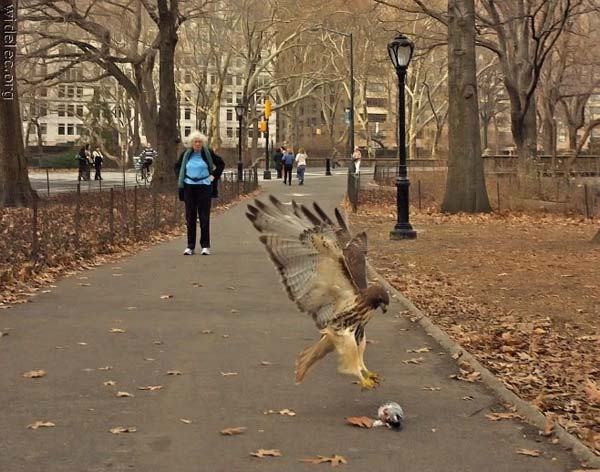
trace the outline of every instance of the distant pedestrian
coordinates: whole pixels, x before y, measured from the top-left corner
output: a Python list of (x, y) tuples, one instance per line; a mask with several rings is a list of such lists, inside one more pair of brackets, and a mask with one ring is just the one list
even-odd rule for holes
[(284, 182), (284, 186), (286, 184), (291, 185), (292, 173), (294, 161), (295, 159), (292, 150), (287, 150), (283, 157)]
[(147, 142), (144, 148), (141, 152), (139, 157), (140, 157), (142, 164), (142, 168), (149, 172), (154, 160), (157, 156), (157, 152), (153, 149), (151, 143)]
[(85, 144), (85, 145), (81, 147), (76, 157), (78, 164), (78, 181), (84, 180), (89, 180), (89, 173), (88, 169), (89, 165), (89, 161), (87, 155), (89, 152), (89, 144)]
[(223, 159), (206, 146), (207, 137), (198, 131), (194, 131), (189, 136), (190, 147), (185, 149), (180, 155), (175, 167), (180, 197), (185, 203), (187, 232), (187, 246), (183, 255), (193, 255), (196, 243), (197, 220), (200, 220), (201, 235), (200, 242), (202, 248), (201, 255), (210, 255), (210, 221), (211, 199), (217, 196), (217, 184), (225, 166)]
[(358, 146), (356, 146), (352, 155), (352, 161), (354, 165), (354, 171), (355, 175), (359, 175), (362, 155), (360, 150)]
[(306, 168), (307, 160), (307, 155), (304, 148), (300, 148), (298, 153), (295, 158), (295, 162), (297, 166), (297, 176), (299, 185), (304, 185), (304, 177)]
[(277, 148), (275, 153), (273, 157), (273, 159), (277, 173), (277, 177), (278, 179), (282, 178), (283, 166), (283, 154), (282, 149), (284, 148)]
[(103, 164), (104, 158), (104, 157), (101, 151), (100, 146), (96, 146), (96, 147), (92, 154), (95, 170), (95, 176), (94, 180), (103, 180), (102, 176), (101, 175), (101, 169)]

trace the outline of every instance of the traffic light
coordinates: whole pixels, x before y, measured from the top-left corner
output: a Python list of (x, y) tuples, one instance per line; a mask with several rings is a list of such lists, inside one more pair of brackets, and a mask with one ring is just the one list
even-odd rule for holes
[(265, 103), (265, 109), (264, 114), (267, 120), (268, 119), (269, 119), (271, 115), (271, 109), (272, 105), (270, 100), (266, 98)]
[(259, 128), (260, 132), (265, 133), (267, 130), (267, 123), (264, 119), (259, 122)]

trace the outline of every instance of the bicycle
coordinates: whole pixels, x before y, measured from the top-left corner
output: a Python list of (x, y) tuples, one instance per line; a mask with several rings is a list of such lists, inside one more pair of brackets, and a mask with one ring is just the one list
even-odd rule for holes
[(135, 177), (137, 185), (143, 183), (146, 185), (151, 183), (154, 171), (153, 165), (145, 166), (143, 159), (139, 156), (134, 156)]

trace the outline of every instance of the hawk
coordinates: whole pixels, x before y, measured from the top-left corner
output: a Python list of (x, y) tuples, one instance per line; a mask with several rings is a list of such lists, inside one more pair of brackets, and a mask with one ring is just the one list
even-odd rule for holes
[(295, 379), (299, 384), (313, 365), (329, 353), (335, 350), (338, 355), (338, 372), (358, 377), (361, 386), (366, 389), (376, 388), (380, 380), (379, 375), (368, 370), (364, 362), (364, 353), (366, 345), (365, 327), (379, 307), (385, 312), (389, 303), (389, 296), (381, 285), (368, 285), (366, 265), (367, 236), (364, 232), (352, 236), (344, 219), (338, 209), (335, 210), (335, 223), (315, 202), (312, 210), (293, 201), (287, 205), (270, 195), (268, 204), (258, 200), (248, 206), (247, 217), (261, 234), (260, 238), (279, 273), (288, 295), (301, 311), (310, 314), (321, 334), (320, 339), (301, 353), (296, 362)]

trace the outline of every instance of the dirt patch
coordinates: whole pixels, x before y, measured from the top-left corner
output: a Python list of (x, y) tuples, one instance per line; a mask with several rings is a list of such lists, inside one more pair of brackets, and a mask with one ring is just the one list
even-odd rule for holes
[(418, 232), (417, 241), (389, 241), (389, 233), (395, 222), (395, 209), (391, 203), (372, 203), (359, 209), (359, 213), (351, 218), (354, 229), (367, 231), (369, 238), (369, 257), (379, 272), (449, 334), (497, 375), (508, 387), (546, 413), (550, 413), (566, 429), (575, 433), (600, 455), (600, 246), (590, 243), (599, 225), (588, 220), (567, 218), (551, 215), (533, 215), (497, 214), (481, 216), (449, 216), (431, 212), (413, 213), (411, 220)]

